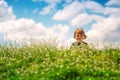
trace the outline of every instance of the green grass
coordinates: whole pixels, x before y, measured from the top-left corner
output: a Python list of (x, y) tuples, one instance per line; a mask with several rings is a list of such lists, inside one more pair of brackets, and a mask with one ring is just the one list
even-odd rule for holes
[(107, 48), (99, 50), (94, 48), (85, 48), (77, 49), (79, 48), (69, 49), (57, 49), (57, 47), (53, 45), (51, 45), (44, 43), (38, 43), (36, 44), (34, 43), (30, 45), (25, 45), (17, 46), (10, 44), (11, 45), (0, 44), (0, 80), (120, 80), (120, 48)]

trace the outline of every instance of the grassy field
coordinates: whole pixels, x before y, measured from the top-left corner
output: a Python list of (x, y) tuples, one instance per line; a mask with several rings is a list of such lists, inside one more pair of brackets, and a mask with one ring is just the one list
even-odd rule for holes
[(120, 80), (120, 48), (107, 48), (99, 50), (94, 48), (85, 48), (77, 49), (79, 48), (69, 49), (57, 49), (56, 46), (43, 43), (36, 43), (38, 44), (32, 43), (34, 44), (28, 45), (24, 44), (20, 46), (18, 44), (17, 46), (10, 44), (8, 45), (4, 44), (0, 44), (0, 80)]

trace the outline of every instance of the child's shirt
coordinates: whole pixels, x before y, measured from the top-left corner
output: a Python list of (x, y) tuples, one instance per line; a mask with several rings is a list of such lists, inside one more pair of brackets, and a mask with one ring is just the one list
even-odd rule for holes
[(83, 48), (87, 47), (87, 43), (83, 41), (81, 42), (76, 42), (78, 41), (74, 42), (73, 42), (70, 47), (70, 48), (77, 47)]

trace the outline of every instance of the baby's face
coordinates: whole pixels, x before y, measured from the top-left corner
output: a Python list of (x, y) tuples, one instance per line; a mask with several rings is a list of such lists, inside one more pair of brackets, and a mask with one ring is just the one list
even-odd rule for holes
[(78, 33), (75, 34), (75, 39), (78, 40), (78, 41), (83, 39), (83, 38), (82, 34)]

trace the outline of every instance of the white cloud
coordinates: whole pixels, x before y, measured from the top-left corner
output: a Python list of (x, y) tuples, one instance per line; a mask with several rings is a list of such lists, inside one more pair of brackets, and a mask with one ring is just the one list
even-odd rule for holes
[(54, 20), (68, 20), (73, 17), (79, 13), (83, 13), (84, 12), (84, 8), (82, 4), (76, 1), (74, 2), (68, 6), (64, 7), (64, 9), (63, 10), (59, 10), (58, 13), (57, 11), (53, 17)]
[(55, 40), (58, 44), (59, 45), (64, 44), (64, 41), (69, 30), (69, 26), (60, 24), (58, 25), (54, 25), (53, 27), (47, 28), (41, 23), (35, 23), (34, 20), (30, 19), (26, 19), (22, 18), (18, 20), (13, 20), (2, 22), (0, 22), (0, 27), (1, 25), (0, 31), (4, 36), (3, 35), (3, 39), (5, 39), (13, 41), (15, 40), (20, 41), (33, 39), (34, 40), (38, 40), (38, 41), (42, 39), (46, 39), (46, 40), (51, 42)]
[(53, 25), (53, 27), (49, 28), (52, 33), (53, 31), (55, 35), (58, 34), (62, 35), (60, 34), (64, 35), (68, 35), (67, 34), (69, 30), (69, 26), (60, 24), (56, 25)]
[(52, 25), (54, 26), (49, 28), (49, 33), (52, 33), (49, 35), (53, 35), (56, 39), (56, 42), (59, 42), (59, 46), (63, 45), (66, 46), (64, 45), (66, 42), (66, 38), (69, 30), (69, 26), (60, 24), (56, 25)]
[(88, 24), (93, 21), (100, 22), (104, 19), (104, 17), (94, 14), (91, 15), (86, 13), (83, 13), (76, 16), (76, 17), (72, 19), (70, 24), (73, 26), (82, 26)]
[[(63, 0), (31, 0), (34, 2), (44, 2), (48, 4), (48, 5), (43, 8), (41, 12), (40, 10), (40, 14), (42, 15), (45, 15), (50, 13), (54, 11), (56, 9), (56, 5), (62, 1)], [(36, 8), (34, 11), (35, 13), (39, 11), (37, 10)]]
[[(93, 1), (85, 1), (80, 3), (80, 2), (75, 1), (70, 5), (65, 6), (63, 10), (59, 10), (58, 13), (57, 11), (53, 17), (53, 19), (58, 20), (71, 20), (72, 18), (76, 19), (78, 19), (74, 17), (79, 16), (83, 13), (84, 14), (88, 13), (85, 11), (88, 10), (90, 11), (88, 12), (102, 13), (103, 13), (104, 9), (105, 8), (101, 5)], [(74, 25), (74, 21), (72, 19), (72, 21)], [(75, 23), (77, 23), (76, 21)]]
[(91, 19), (97, 22), (102, 22), (103, 20), (104, 18), (105, 20), (105, 17), (93, 14), (94, 15), (89, 15), (90, 18), (93, 18)]
[(0, 32), (4, 34), (4, 38), (10, 39), (11, 40), (15, 40), (16, 39), (20, 40), (24, 38), (29, 38), (30, 36), (31, 35), (32, 35), (34, 31), (33, 27), (35, 24), (33, 20), (25, 19), (19, 19), (21, 20), (16, 20), (18, 21), (14, 20), (8, 21), (0, 23), (0, 26), (3, 26), (0, 28)]
[(74, 26), (79, 25), (83, 25), (87, 24), (92, 21), (92, 17), (91, 19), (90, 15), (83, 13), (85, 14), (81, 14), (77, 16), (71, 20), (71, 25)]
[(104, 14), (106, 14), (112, 17), (120, 17), (120, 8), (111, 7), (108, 7), (104, 8)]
[(116, 6), (120, 7), (120, 0), (110, 0), (105, 4), (108, 6)]
[(48, 6), (43, 8), (43, 10), (39, 13), (42, 15), (48, 14), (49, 13), (53, 11), (54, 11), (56, 4), (50, 4), (52, 5), (48, 5)]
[(103, 13), (103, 8), (104, 10), (103, 6), (96, 2), (92, 1), (85, 1), (83, 4), (85, 8), (89, 10), (91, 12)]
[(102, 42), (106, 41), (115, 42), (120, 42), (120, 37), (118, 37), (120, 33), (120, 22), (119, 24), (120, 17), (118, 18), (111, 18), (103, 19), (103, 21), (95, 23), (92, 27), (92, 29), (87, 32), (88, 37), (88, 41), (93, 41), (91, 42), (98, 41), (104, 41)]
[(3, 21), (12, 20), (16, 18), (14, 14), (13, 15), (12, 7), (8, 6), (8, 5), (4, 0), (0, 0), (0, 21)]

